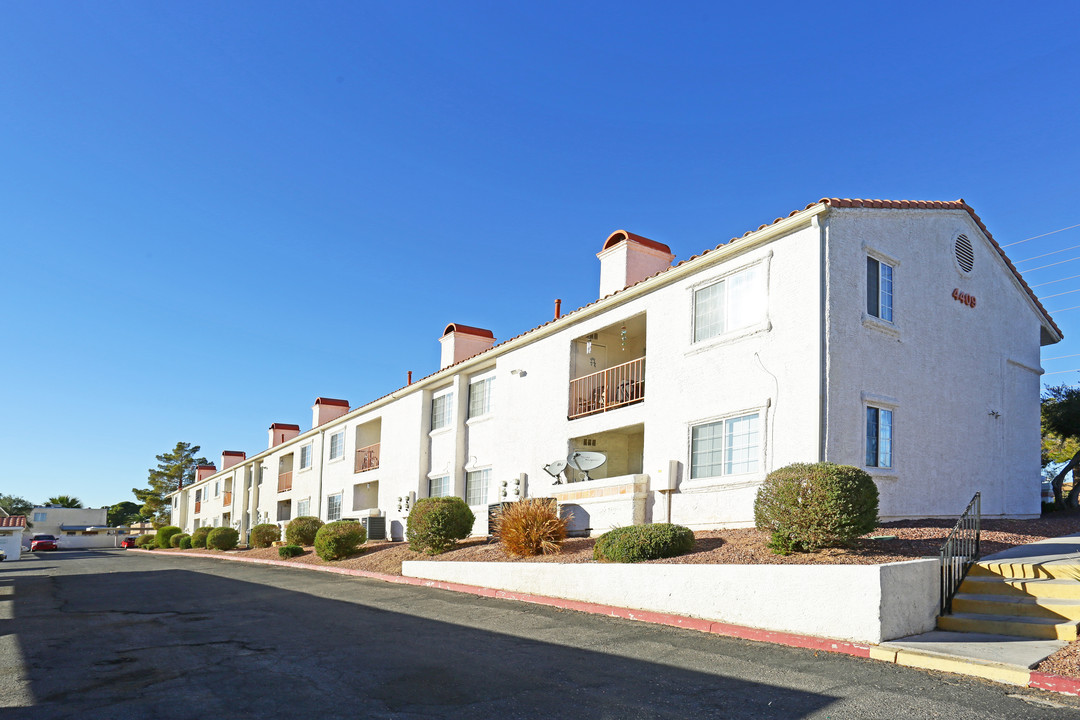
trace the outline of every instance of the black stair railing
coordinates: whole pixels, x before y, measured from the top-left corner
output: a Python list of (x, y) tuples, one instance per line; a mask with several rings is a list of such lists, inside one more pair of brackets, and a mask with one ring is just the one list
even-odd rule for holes
[(979, 555), (981, 515), (980, 493), (977, 492), (974, 496), (948, 536), (940, 551), (940, 571), (941, 575), (940, 592), (940, 603), (942, 615), (951, 612), (952, 600), (965, 576)]

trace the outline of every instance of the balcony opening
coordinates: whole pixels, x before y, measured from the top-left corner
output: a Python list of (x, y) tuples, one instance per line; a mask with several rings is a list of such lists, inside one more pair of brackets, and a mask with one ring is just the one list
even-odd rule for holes
[(381, 418), (356, 426), (356, 452), (354, 466), (354, 473), (360, 473), (379, 468), (379, 463), (381, 432)]
[(353, 486), (352, 511), (362, 515), (370, 513), (367, 511), (378, 510), (379, 498), (379, 481), (372, 481), (364, 483), (358, 483)]
[(278, 491), (279, 493), (288, 491), (292, 489), (293, 452), (279, 459), (278, 484)]
[[(591, 480), (641, 474), (643, 470), (644, 424), (637, 424), (590, 435), (572, 438), (569, 443), (569, 454), (579, 451), (596, 452), (603, 453), (607, 459), (604, 464), (588, 473)], [(569, 482), (583, 481), (586, 477), (583, 472), (567, 467), (565, 472)]]
[(223, 507), (229, 507), (232, 503), (233, 480), (230, 478), (225, 480), (222, 500)]
[(575, 339), (572, 346), (568, 417), (572, 419), (607, 411), (643, 401), (645, 396), (646, 316), (644, 313)]

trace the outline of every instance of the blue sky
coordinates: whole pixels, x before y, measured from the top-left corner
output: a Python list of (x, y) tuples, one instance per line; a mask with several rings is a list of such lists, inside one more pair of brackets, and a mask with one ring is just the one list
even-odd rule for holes
[[(550, 319), (557, 296), (569, 310), (596, 299), (599, 247), (619, 227), (667, 243), (680, 260), (825, 196), (969, 201), (1003, 245), (1080, 223), (1077, 127), (1080, 114), (1080, 4), (940, 3), (724, 6), (716, 3), (260, 2), (6, 3), (0, 6), (0, 296), (4, 352), (0, 353), (0, 490), (36, 501), (65, 492), (96, 506), (132, 499), (157, 455), (184, 439), (216, 462), (222, 449), (261, 451), (271, 421), (310, 424), (310, 405), (320, 394), (362, 404), (438, 368), (438, 335), (450, 321), (490, 328), (502, 340)], [(1043, 296), (1076, 289), (1080, 260), (1024, 274)], [(1007, 248), (1015, 261), (1080, 245), (1080, 227)], [(1044, 359), (1080, 353), (1080, 308), (1054, 314), (1067, 340), (1044, 350)], [(1080, 357), (1044, 361), (1048, 382), (1076, 382)], [(1018, 264), (1023, 270), (1080, 256), (1076, 249)], [(1046, 299), (1049, 310), (1080, 306), (1078, 293)]]

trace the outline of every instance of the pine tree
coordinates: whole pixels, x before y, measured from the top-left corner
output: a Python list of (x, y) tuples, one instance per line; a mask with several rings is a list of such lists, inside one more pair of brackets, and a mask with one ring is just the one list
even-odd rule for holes
[[(1061, 442), (1080, 441), (1080, 388), (1062, 385), (1046, 388), (1043, 396), (1041, 410), (1044, 437), (1055, 436)], [(1080, 452), (1076, 452), (1059, 472), (1052, 482), (1057, 507), (1064, 505), (1074, 509), (1080, 505), (1080, 482), (1076, 482), (1076, 469), (1080, 467)], [(1074, 483), (1068, 497), (1062, 500), (1062, 485), (1065, 477), (1070, 471), (1074, 471)]]
[(158, 525), (168, 523), (170, 518), (170, 507), (165, 496), (177, 490), (181, 483), (188, 484), (194, 480), (197, 465), (209, 464), (208, 459), (194, 456), (201, 448), (184, 442), (178, 442), (172, 451), (155, 456), (158, 463), (157, 469), (148, 469), (148, 488), (143, 489), (133, 488), (133, 492), (138, 500), (143, 503), (140, 513)]

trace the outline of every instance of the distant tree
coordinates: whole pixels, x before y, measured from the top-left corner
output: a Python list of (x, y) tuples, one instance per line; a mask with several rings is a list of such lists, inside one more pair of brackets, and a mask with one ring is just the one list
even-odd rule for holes
[(129, 501), (123, 501), (110, 507), (107, 512), (107, 524), (111, 527), (125, 527), (140, 522), (144, 519), (141, 510), (141, 506), (137, 503)]
[(142, 505), (140, 512), (145, 517), (160, 525), (168, 523), (170, 519), (170, 509), (165, 496), (177, 490), (181, 482), (188, 484), (194, 480), (196, 466), (210, 463), (205, 457), (194, 457), (201, 448), (184, 442), (178, 442), (173, 450), (156, 456), (158, 467), (148, 471), (148, 489), (133, 488), (133, 492)]
[(49, 505), (56, 505), (65, 508), (82, 508), (83, 506), (81, 500), (76, 497), (64, 495), (50, 497), (45, 503)]
[(23, 498), (11, 495), (0, 494), (0, 507), (10, 515), (25, 515), (29, 516), (35, 505)]
[[(1076, 475), (1074, 471), (1074, 483), (1068, 497), (1063, 500), (1062, 487), (1065, 476), (1080, 466), (1080, 448), (1065, 460), (1064, 450), (1068, 442), (1080, 443), (1080, 388), (1066, 385), (1047, 387), (1042, 396), (1041, 411), (1045, 458), (1053, 460), (1051, 453), (1056, 451), (1065, 463), (1052, 481), (1056, 504), (1060, 507), (1064, 505), (1074, 509), (1080, 506), (1080, 483), (1076, 482)], [(1055, 436), (1059, 442), (1058, 446), (1047, 453), (1047, 438)]]

